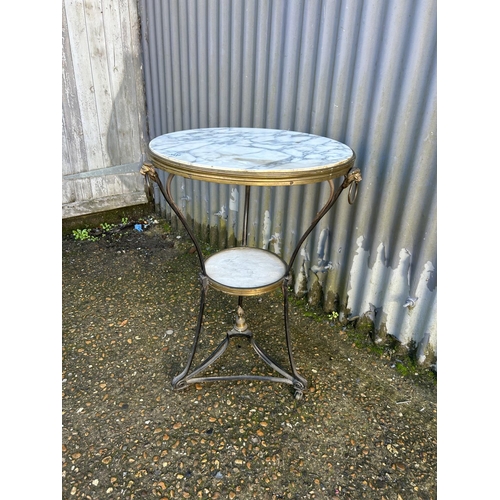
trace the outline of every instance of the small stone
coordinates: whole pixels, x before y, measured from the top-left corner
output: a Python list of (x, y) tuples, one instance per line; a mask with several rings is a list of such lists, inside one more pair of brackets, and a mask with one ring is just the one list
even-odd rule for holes
[(102, 459), (102, 463), (107, 464), (109, 464), (111, 462), (112, 458), (111, 456), (108, 456)]
[(75, 486), (72, 487), (74, 488), (72, 488), (70, 493), (71, 495), (75, 495), (77, 491), (77, 490)]
[(182, 427), (182, 424), (179, 422), (178, 422), (173, 425), (173, 429), (178, 429)]
[(96, 479), (92, 481), (92, 485), (97, 486), (99, 483), (99, 481), (100, 480)]

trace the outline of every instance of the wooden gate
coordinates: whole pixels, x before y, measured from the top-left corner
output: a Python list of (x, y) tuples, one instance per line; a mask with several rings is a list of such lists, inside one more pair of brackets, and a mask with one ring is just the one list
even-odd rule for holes
[(139, 172), (145, 154), (145, 105), (140, 42), (140, 23), (135, 0), (63, 0), (62, 12), (63, 112), (62, 134), (63, 164), (62, 195), (62, 217), (66, 218), (139, 204), (147, 203), (143, 177)]

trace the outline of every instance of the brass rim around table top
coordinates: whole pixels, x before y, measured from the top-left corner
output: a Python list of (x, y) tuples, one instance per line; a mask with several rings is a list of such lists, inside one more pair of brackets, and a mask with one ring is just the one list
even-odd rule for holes
[(234, 170), (205, 166), (199, 166), (159, 155), (149, 148), (149, 157), (154, 167), (176, 175), (191, 179), (224, 184), (233, 184), (261, 186), (278, 186), (308, 184), (333, 179), (347, 174), (354, 164), (356, 157), (354, 151), (350, 158), (331, 164), (322, 165), (315, 168), (275, 171), (259, 171), (257, 176), (256, 171), (248, 170)]

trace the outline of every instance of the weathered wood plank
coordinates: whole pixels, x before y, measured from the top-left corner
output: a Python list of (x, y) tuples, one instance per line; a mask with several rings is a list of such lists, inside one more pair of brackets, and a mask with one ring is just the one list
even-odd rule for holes
[(87, 17), (85, 11), (86, 2), (73, 0), (64, 0), (68, 31), (72, 57), (76, 90), (81, 117), (87, 158), (87, 165), (82, 165), (82, 169), (87, 170), (95, 168), (102, 168), (106, 166), (103, 159), (98, 120), (98, 104), (95, 97), (95, 84), (92, 72), (91, 56), (88, 45)]
[(63, 206), (67, 204), (72, 203), (76, 201), (76, 198), (73, 183), (69, 182), (63, 180), (62, 185), (62, 194), (61, 198), (62, 204)]
[[(139, 204), (146, 203), (147, 201), (144, 189), (144, 177), (138, 172), (131, 172), (115, 175), (109, 175), (105, 176), (99, 175), (82, 178), (63, 178), (63, 218), (92, 213), (95, 211), (99, 211), (117, 208), (131, 204)], [(88, 196), (89, 190), (93, 196)]]
[(63, 43), (62, 58), (62, 90), (63, 94), (62, 105), (62, 115), (63, 127), (62, 131), (63, 161), (63, 175), (82, 171), (88, 164), (78, 96), (75, 78), (68, 28), (65, 5), (63, 3), (62, 10), (62, 39)]
[[(87, 37), (87, 44), (90, 57), (90, 67), (92, 74), (94, 100), (95, 98), (97, 116), (95, 122), (97, 126), (102, 158), (102, 168), (113, 164), (113, 160), (108, 147), (108, 142), (112, 145), (119, 144), (116, 127), (111, 126), (111, 119), (113, 111), (113, 104), (111, 84), (107, 56), (107, 52), (109, 43), (106, 38), (103, 15), (103, 6), (101, 0), (84, 0), (84, 8)], [(114, 29), (110, 27), (111, 33)]]
[(121, 7), (120, 2), (109, 0), (102, 0), (103, 23), (106, 39), (106, 55), (109, 79), (109, 87), (111, 107), (108, 128), (104, 142), (109, 156), (109, 165), (121, 164), (131, 160), (134, 148), (129, 137), (132, 126), (129, 110), (132, 104), (127, 95), (127, 89), (123, 82), (124, 74), (125, 60), (128, 56), (123, 49), (121, 14)]
[(62, 219), (96, 213), (136, 205), (147, 204), (147, 198), (144, 192), (133, 192), (96, 199), (65, 204), (62, 208)]
[(110, 164), (115, 165), (138, 160), (142, 147), (142, 142), (139, 132), (140, 124), (137, 119), (137, 108), (138, 104), (136, 84), (136, 75), (141, 69), (137, 67), (132, 47), (132, 40), (138, 37), (138, 33), (131, 32), (127, 1), (103, 0), (103, 15), (106, 38), (107, 55), (112, 103), (111, 116), (107, 135), (106, 146), (111, 160)]
[(141, 29), (139, 17), (138, 6), (136, 0), (120, 0), (128, 9), (123, 8), (122, 26), (125, 31), (123, 39), (125, 46), (130, 48), (131, 57), (126, 62), (124, 76), (124, 81), (127, 89), (130, 89), (131, 98), (130, 100), (133, 104), (130, 108), (130, 112), (133, 119), (132, 123), (136, 125), (131, 128), (131, 143), (137, 145), (143, 155), (147, 147), (146, 103), (145, 88), (144, 84), (142, 51), (141, 40)]

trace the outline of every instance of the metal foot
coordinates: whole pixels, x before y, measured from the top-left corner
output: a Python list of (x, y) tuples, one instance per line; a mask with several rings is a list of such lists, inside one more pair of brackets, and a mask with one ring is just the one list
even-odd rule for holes
[(301, 400), (303, 397), (303, 391), (299, 390), (295, 390), (294, 395), (295, 400)]
[(176, 381), (175, 377), (174, 380), (172, 382), (172, 386), (173, 390), (178, 391), (185, 390), (188, 386), (188, 384), (186, 380), (184, 379), (176, 382)]
[(295, 381), (293, 385), (294, 391), (294, 397), (296, 400), (300, 400), (303, 398), (303, 394), (307, 386), (307, 382), (303, 379), (305, 383), (305, 384), (300, 381)]
[[(191, 359), (183, 372), (172, 380), (172, 386), (174, 390), (182, 390), (195, 383), (218, 381), (251, 380), (256, 380), (283, 383), (293, 386), (295, 393), (295, 399), (301, 399), (304, 391), (307, 386), (307, 381), (300, 376), (293, 367), (291, 373), (283, 367), (266, 353), (255, 341), (252, 331), (248, 328), (241, 305), (237, 307), (237, 314), (234, 326), (226, 335), (224, 339), (214, 351), (196, 368), (189, 373), (195, 349), (193, 347)], [(206, 376), (198, 376), (222, 356), (228, 346), (230, 341), (233, 337), (240, 338), (246, 338), (260, 359), (266, 364), (281, 375), (280, 377), (253, 375)], [(196, 335), (195, 344), (198, 344), (198, 335)]]

